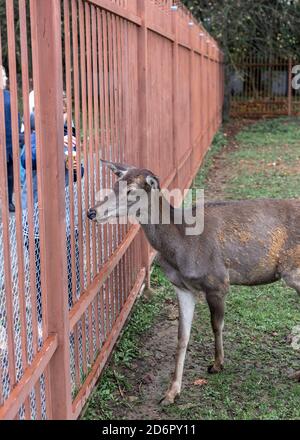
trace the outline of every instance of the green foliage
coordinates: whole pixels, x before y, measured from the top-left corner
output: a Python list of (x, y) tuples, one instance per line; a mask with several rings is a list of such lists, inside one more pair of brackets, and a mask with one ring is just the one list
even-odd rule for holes
[[(6, 3), (6, 1), (0, 1), (0, 25), (2, 48), (2, 64), (6, 68), (8, 75), (9, 73), (8, 49), (9, 45), (7, 31)], [(14, 6), (14, 22), (15, 30), (16, 50), (17, 72), (19, 78), (21, 74), (21, 59), (20, 36), (19, 8), (19, 0), (13, 0)], [(26, 1), (27, 23), (27, 37), (30, 42), (30, 22), (29, 18), (30, 14), (29, 7), (29, 3), (30, 2)], [(31, 67), (31, 61), (30, 57), (31, 53), (30, 46), (29, 44), (29, 64)]]
[(296, 0), (217, 0), (183, 0), (183, 2), (199, 20), (201, 20), (204, 26), (216, 39), (219, 42), (225, 53), (226, 60), (232, 64), (237, 57), (243, 55), (247, 56), (258, 53), (270, 56), (298, 56), (300, 41), (300, 2)]

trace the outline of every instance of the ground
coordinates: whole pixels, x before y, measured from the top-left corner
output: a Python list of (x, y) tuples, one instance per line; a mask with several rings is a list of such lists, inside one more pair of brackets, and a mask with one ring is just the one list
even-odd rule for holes
[[(213, 354), (213, 339), (207, 306), (201, 298), (197, 307), (185, 368), (182, 394), (175, 404), (167, 408), (159, 406), (159, 401), (166, 390), (174, 365), (178, 317), (177, 305), (172, 287), (166, 280), (159, 268), (154, 267), (152, 285), (156, 293), (151, 299), (142, 298), (138, 301), (129, 323), (110, 363), (93, 394), (82, 418), (87, 419), (198, 419), (300, 419), (300, 383), (293, 378), (293, 374), (300, 369), (300, 297), (281, 282), (272, 285), (255, 287), (232, 287), (228, 296), (224, 330), (225, 368), (221, 374), (213, 376), (207, 375), (207, 367), (211, 362)], [(226, 126), (217, 136), (195, 181), (195, 187), (205, 187), (205, 196), (210, 199), (276, 197), (287, 198), (300, 196), (300, 120), (284, 118), (260, 122), (238, 121)]]

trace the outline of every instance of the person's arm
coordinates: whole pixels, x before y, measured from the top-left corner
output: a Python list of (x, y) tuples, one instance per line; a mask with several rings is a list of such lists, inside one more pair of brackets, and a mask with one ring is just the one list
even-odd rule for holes
[[(36, 170), (37, 166), (36, 165), (36, 136), (34, 132), (31, 136), (31, 145), (32, 163), (32, 169), (35, 170)], [(20, 158), (22, 167), (26, 169), (26, 150), (24, 147)]]

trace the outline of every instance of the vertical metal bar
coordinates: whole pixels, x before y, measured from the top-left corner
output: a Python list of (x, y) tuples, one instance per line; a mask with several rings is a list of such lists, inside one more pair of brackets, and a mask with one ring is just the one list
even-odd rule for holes
[[(116, 16), (112, 16), (112, 39), (113, 61), (113, 79), (114, 101), (114, 110), (115, 132), (115, 138), (116, 140), (114, 156), (115, 154), (115, 160), (119, 161), (120, 145), (121, 141), (120, 134), (119, 102), (119, 95), (118, 72), (118, 58), (117, 35), (117, 20)], [(119, 290), (118, 267), (115, 271), (115, 275), (113, 278), (115, 286), (114, 287), (114, 321), (118, 314), (118, 300)], [(117, 224), (115, 227), (115, 247), (119, 245), (120, 239), (120, 228)]]
[(79, 54), (78, 31), (78, 13), (77, 0), (72, 0), (72, 34), (73, 50), (74, 88), (75, 121), (76, 139), (76, 149), (79, 160), (77, 160), (77, 181), (78, 203), (78, 220), (79, 238), (80, 282), (80, 289), (82, 292), (84, 288), (83, 283), (84, 278), (83, 271), (83, 238), (82, 215), (82, 189), (81, 166), (81, 159), (82, 155), (81, 140), (80, 109), (80, 89)]
[[(5, 110), (4, 105), (4, 97), (3, 90), (0, 86), (0, 169), (3, 170), (0, 174), (0, 185), (1, 203), (3, 232), (3, 243), (4, 265), (5, 279), (6, 305), (7, 334), (8, 354), (8, 369), (10, 385), (11, 389), (15, 385), (16, 379), (16, 362), (14, 346), (14, 332), (13, 313), (12, 290), (10, 247), (10, 236), (9, 223), (8, 204), (7, 181), (7, 167), (6, 144)], [(0, 34), (0, 64), (2, 67), (2, 50), (1, 31)]]
[[(79, 25), (80, 47), (81, 77), (82, 115), (83, 143), (84, 166), (85, 172), (84, 176), (85, 206), (87, 209), (89, 202), (89, 193), (88, 189), (89, 183), (89, 170), (87, 154), (87, 106), (86, 101), (87, 97), (86, 76), (86, 56), (85, 33), (85, 28), (84, 5), (83, 1), (79, 0)], [(86, 232), (85, 236), (86, 240), (85, 247), (86, 245), (86, 260), (87, 284), (89, 284), (91, 280), (90, 263), (90, 225), (88, 219), (85, 217), (85, 228)], [(87, 370), (86, 335), (86, 331), (85, 314), (84, 314), (81, 320), (82, 324), (82, 344), (83, 370), (85, 374)]]
[[(78, 158), (77, 163), (77, 192), (78, 200), (77, 198), (78, 212), (78, 229), (79, 251), (79, 265), (80, 287), (80, 292), (83, 291), (84, 278), (83, 269), (83, 241), (82, 208), (82, 189), (81, 166), (81, 141), (80, 108), (80, 96), (79, 73), (79, 60), (78, 37), (78, 15), (77, 0), (72, 0), (72, 35), (73, 47), (74, 89), (75, 120), (76, 140), (76, 149)], [(78, 342), (79, 344), (78, 323), (74, 329), (74, 341), (75, 363), (75, 379), (76, 387), (78, 387), (80, 382), (79, 365), (79, 351)]]
[[(97, 9), (97, 17), (98, 39), (98, 57), (99, 79), (99, 91), (100, 97), (99, 101), (100, 109), (100, 139), (99, 152), (101, 159), (104, 153), (104, 148), (106, 136), (105, 129), (105, 114), (104, 91), (104, 86), (103, 47), (103, 31), (101, 11), (98, 7)], [(106, 329), (105, 315), (104, 308), (107, 309), (106, 301), (106, 297), (105, 295), (107, 283), (105, 283), (105, 287), (102, 287), (100, 291), (101, 331), (102, 339), (102, 343), (104, 342)], [(100, 264), (102, 265), (105, 259), (107, 234), (107, 224), (101, 228), (101, 235)], [(102, 168), (101, 183), (99, 180), (99, 190), (102, 189), (105, 184), (105, 178), (103, 175), (103, 170)], [(99, 165), (99, 172), (100, 170), (100, 163)]]
[[(139, 29), (138, 34), (138, 82), (139, 88), (138, 95), (139, 117), (139, 141), (138, 145), (140, 158), (139, 156), (140, 165), (146, 168), (150, 166), (149, 155), (150, 151), (149, 138), (149, 89), (148, 91), (149, 84), (148, 77), (149, 73), (148, 60), (148, 37), (149, 39), (147, 24), (147, 2), (143, 0), (138, 1), (138, 13), (142, 20), (142, 25)], [(146, 279), (145, 277), (146, 288), (150, 288), (150, 271), (149, 258), (150, 248), (148, 243), (144, 238), (141, 242), (142, 264), (146, 269)]]
[(49, 365), (49, 371), (51, 391), (51, 405), (53, 419), (72, 419), (71, 392), (69, 334), (66, 255), (65, 250), (65, 196), (64, 192), (65, 182), (63, 139), (62, 95), (63, 89), (62, 66), (61, 27), (61, 9), (59, 0), (30, 0), (35, 94), (36, 122), (37, 133), (38, 155), (37, 159), (38, 167), (41, 254), (42, 272), (42, 288), (47, 294), (45, 311), (47, 320), (47, 330), (58, 335), (59, 345)]
[[(129, 102), (128, 71), (129, 56), (128, 49), (128, 22), (124, 20), (123, 25), (123, 49), (122, 53), (123, 57), (122, 63), (123, 73), (123, 104), (124, 126), (124, 148), (123, 152), (122, 161), (126, 160), (125, 159), (125, 155), (128, 154), (129, 148), (129, 113), (128, 108)], [(126, 261), (126, 253), (123, 258), (123, 269), (122, 273), (123, 283), (123, 291), (122, 306), (125, 302), (127, 293), (127, 277), (125, 259)], [(124, 227), (124, 237), (126, 236), (128, 229), (128, 223)]]
[[(89, 191), (91, 198), (88, 205), (92, 206), (95, 200), (94, 181), (95, 174), (94, 157), (94, 138), (93, 115), (93, 84), (92, 67), (91, 44), (91, 28), (90, 5), (85, 2), (86, 35), (87, 61), (87, 72), (88, 94), (88, 123), (89, 129), (88, 131), (89, 135), (88, 142), (87, 161), (89, 164), (90, 175), (89, 184)], [(92, 323), (92, 305), (90, 305), (88, 311), (87, 310), (89, 321), (89, 354), (91, 365), (93, 361), (93, 346)], [(90, 229), (92, 245), (91, 248), (92, 253), (93, 275), (94, 277), (96, 273), (96, 256), (95, 225), (93, 224)]]
[[(108, 70), (109, 74), (108, 95), (109, 99), (110, 121), (110, 137), (111, 143), (109, 147), (109, 155), (110, 159), (113, 159), (116, 142), (115, 130), (114, 107), (114, 94), (113, 59), (112, 36), (112, 17), (111, 13), (107, 13), (107, 19), (108, 53)], [(114, 307), (114, 291), (113, 274), (111, 274), (109, 278), (110, 283), (110, 304), (111, 312), (110, 329), (111, 329), (115, 318)], [(109, 225), (110, 236), (109, 243), (109, 255), (111, 256), (113, 251), (115, 238), (114, 229), (114, 225)], [(113, 183), (111, 178), (110, 185)]]
[(289, 57), (288, 64), (288, 116), (292, 116), (292, 59), (293, 58)]
[[(101, 74), (98, 69), (98, 58), (97, 53), (98, 49), (97, 44), (97, 8), (91, 7), (92, 29), (92, 45), (93, 77), (93, 82), (94, 110), (94, 134), (95, 168), (95, 175), (96, 181), (95, 186), (95, 190), (100, 188), (100, 174), (99, 151), (100, 146), (99, 145), (99, 89), (98, 84), (99, 72), (101, 76)], [(96, 353), (100, 346), (99, 331), (99, 318), (98, 314), (99, 302), (99, 295), (97, 295), (95, 299), (95, 317), (96, 339)], [(98, 272), (100, 263), (101, 255), (101, 231), (100, 227), (97, 227), (95, 240), (97, 240), (99, 253), (96, 258), (97, 263), (95, 269), (95, 274)]]
[(41, 420), (42, 419), (41, 404), (40, 384), (40, 380), (39, 379), (34, 388), (35, 394), (36, 412), (36, 418), (37, 420)]
[[(23, 250), (22, 210), (21, 201), (20, 166), (19, 127), (18, 98), (17, 73), (16, 56), (15, 27), (15, 19), (14, 6), (13, 2), (6, 2), (7, 32), (7, 37), (9, 42), (8, 49), (8, 55), (10, 78), (11, 108), (12, 139), (13, 147), (14, 190), (15, 194), (16, 216), (16, 231), (17, 251), (18, 273), (18, 279), (20, 314), (21, 351), (22, 359), (22, 369), (25, 370), (27, 366), (27, 357), (28, 351), (27, 347), (26, 326), (25, 284), (25, 270)], [(27, 398), (24, 404), (26, 418), (30, 417), (29, 399)]]
[[(67, 120), (68, 146), (68, 159), (69, 181), (69, 207), (66, 207), (66, 211), (69, 210), (70, 222), (70, 239), (67, 240), (67, 246), (71, 246), (70, 252), (71, 256), (71, 272), (67, 275), (72, 277), (72, 292), (71, 292), (73, 304), (76, 302), (76, 268), (75, 245), (75, 232), (74, 209), (74, 168), (73, 163), (72, 120), (72, 83), (71, 70), (72, 72), (71, 53), (70, 6), (69, 0), (64, 0), (64, 23), (65, 55), (66, 88), (67, 108)], [(69, 291), (67, 295), (71, 295)]]
[[(103, 43), (103, 77), (104, 83), (103, 87), (104, 91), (103, 96), (104, 94), (105, 122), (105, 140), (104, 157), (110, 160), (109, 152), (109, 148), (111, 135), (110, 128), (109, 103), (109, 93), (108, 86), (109, 88), (108, 69), (108, 57), (107, 28), (107, 13), (104, 11), (102, 11), (102, 21)], [(111, 324), (110, 315), (110, 300), (109, 302), (110, 294), (110, 280), (108, 279), (105, 284), (105, 295), (106, 317), (106, 337), (110, 329)], [(104, 225), (104, 257), (106, 261), (110, 253), (109, 252), (110, 230), (108, 225)], [(107, 171), (104, 167), (103, 172), (103, 183), (105, 184), (105, 188), (108, 188), (109, 182), (109, 176)]]
[(37, 295), (36, 282), (35, 253), (34, 222), (34, 204), (33, 195), (32, 172), (31, 135), (29, 101), (29, 85), (28, 62), (28, 47), (27, 36), (26, 13), (26, 0), (19, 0), (20, 24), (21, 63), (22, 73), (23, 99), (24, 116), (26, 161), (26, 174), (27, 196), (27, 204), (28, 214), (27, 219), (29, 228), (29, 249), (30, 271), (30, 286), (31, 314), (33, 338), (33, 357), (37, 352), (38, 339), (37, 324)]
[[(87, 73), (88, 95), (88, 129), (89, 133), (88, 146), (88, 152), (89, 162), (90, 176), (89, 183), (91, 195), (90, 205), (92, 206), (95, 201), (95, 184), (94, 180), (95, 176), (94, 151), (94, 138), (93, 113), (93, 83), (92, 64), (91, 41), (91, 7), (86, 1), (85, 4), (86, 33), (87, 66)], [(91, 228), (92, 254), (93, 272), (93, 276), (95, 276), (96, 270), (96, 256), (95, 227), (94, 223)]]
[[(123, 68), (122, 45), (122, 38), (123, 20), (117, 17), (117, 43), (118, 65), (117, 63), (118, 71), (118, 106), (119, 110), (118, 121), (120, 133), (120, 141), (118, 157), (118, 161), (122, 164), (122, 157), (124, 150), (124, 145), (125, 141), (124, 130), (125, 125), (124, 121), (123, 102), (122, 97), (123, 89), (122, 91), (123, 79)], [(118, 297), (118, 308), (117, 312), (120, 313), (122, 305), (123, 280), (122, 273), (122, 267), (120, 261), (118, 268), (118, 282), (120, 291)], [(121, 242), (124, 238), (124, 226), (120, 224), (119, 229), (119, 238)]]

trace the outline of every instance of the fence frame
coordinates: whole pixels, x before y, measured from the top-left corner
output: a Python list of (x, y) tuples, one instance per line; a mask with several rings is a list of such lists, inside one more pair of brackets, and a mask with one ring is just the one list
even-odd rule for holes
[[(70, 312), (68, 308), (67, 279), (67, 269), (65, 247), (65, 214), (63, 152), (61, 147), (63, 143), (62, 106), (61, 99), (63, 92), (61, 16), (61, 0), (30, 0), (35, 94), (36, 98), (38, 143), (41, 147), (38, 154), (39, 174), (39, 199), (42, 203), (39, 208), (41, 237), (42, 282), (46, 314), (44, 329), (45, 340), (42, 349), (24, 373), (23, 377), (0, 409), (0, 419), (14, 418), (43, 371), (47, 370), (49, 378), (49, 413), (52, 419), (61, 420), (78, 418), (108, 359), (143, 285), (150, 286), (150, 268), (154, 255), (145, 239), (140, 239), (142, 254), (142, 267), (134, 285), (100, 352), (73, 402), (71, 395), (70, 358), (69, 334), (95, 298), (100, 287), (105, 282), (133, 241), (141, 232), (140, 226), (132, 226), (126, 236)], [(149, 151), (149, 120), (148, 41), (149, 31), (153, 32), (172, 42), (173, 106), (173, 129), (174, 169), (161, 185), (167, 187), (171, 184), (177, 185), (183, 169), (189, 162), (192, 169), (188, 175), (184, 175), (184, 187), (189, 188), (206, 151), (198, 151), (202, 144), (207, 149), (221, 121), (223, 98), (224, 58), (215, 41), (186, 12), (186, 32), (179, 23), (179, 11), (173, 8), (171, 22), (171, 30), (166, 30), (149, 18), (149, 10), (157, 6), (147, 0), (137, 0), (136, 12), (124, 8), (109, 0), (84, 0), (84, 4), (91, 4), (126, 20), (138, 26), (138, 97), (139, 119), (139, 162), (144, 167), (150, 166)], [(189, 111), (192, 112), (192, 87), (194, 59), (196, 54), (201, 56), (201, 67), (207, 74), (206, 82), (210, 90), (205, 90), (205, 80), (201, 84), (202, 109), (201, 133), (196, 140), (192, 138), (193, 122), (190, 117), (190, 144), (187, 152), (180, 158), (179, 147), (180, 113), (178, 91), (179, 48), (186, 48), (189, 52)], [(167, 2), (170, 11), (173, 1)], [(218, 102), (216, 109), (210, 102)]]

